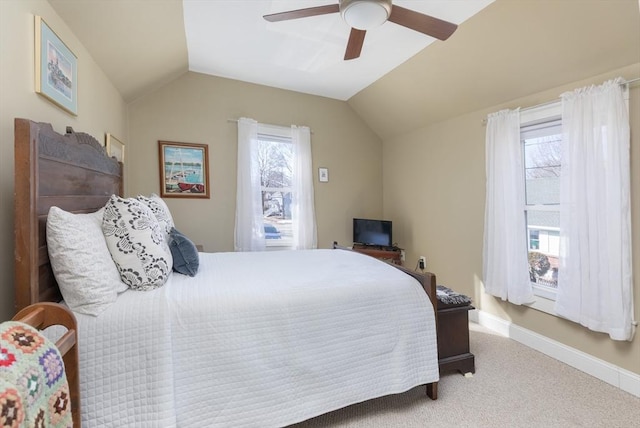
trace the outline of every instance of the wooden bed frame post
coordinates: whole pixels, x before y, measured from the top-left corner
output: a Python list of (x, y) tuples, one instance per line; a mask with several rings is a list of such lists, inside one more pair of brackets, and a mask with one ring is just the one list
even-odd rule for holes
[(35, 213), (36, 201), (38, 192), (37, 165), (35, 161), (38, 157), (37, 130), (32, 130), (30, 121), (16, 119), (14, 131), (16, 141), (28, 142), (28, 144), (16, 144), (14, 148), (15, 166), (15, 193), (14, 216), (15, 246), (14, 250), (15, 262), (15, 283), (22, 285), (15, 287), (15, 304), (16, 310), (22, 309), (30, 304), (39, 300), (37, 283), (32, 282), (38, 278), (39, 252), (32, 249), (38, 249), (38, 234), (37, 213)]
[[(437, 287), (435, 274), (429, 272), (419, 273), (397, 265), (391, 265), (394, 267), (415, 278), (422, 286), (424, 290), (428, 295), (434, 310), (434, 317), (436, 332), (436, 340), (438, 340), (438, 323), (437, 300)], [(434, 382), (426, 385), (426, 390), (427, 396), (433, 400), (437, 400), (438, 390), (438, 382)]]

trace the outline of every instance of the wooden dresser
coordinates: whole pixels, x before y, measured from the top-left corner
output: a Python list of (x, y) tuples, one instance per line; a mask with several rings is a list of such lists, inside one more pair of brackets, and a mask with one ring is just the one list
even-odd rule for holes
[(353, 244), (352, 250), (362, 253), (396, 265), (402, 265), (402, 255), (403, 251), (401, 248), (393, 247), (394, 248), (380, 246), (370, 245)]

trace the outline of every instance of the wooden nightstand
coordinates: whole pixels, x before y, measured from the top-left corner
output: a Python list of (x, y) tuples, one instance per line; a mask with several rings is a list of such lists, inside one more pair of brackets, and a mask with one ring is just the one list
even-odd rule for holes
[(449, 305), (438, 301), (437, 309), (438, 325), (438, 347), (439, 369), (441, 374), (447, 371), (456, 370), (463, 374), (470, 373), (475, 373), (475, 356), (470, 352), (469, 339), (469, 330), (468, 311), (476, 308), (468, 304)]

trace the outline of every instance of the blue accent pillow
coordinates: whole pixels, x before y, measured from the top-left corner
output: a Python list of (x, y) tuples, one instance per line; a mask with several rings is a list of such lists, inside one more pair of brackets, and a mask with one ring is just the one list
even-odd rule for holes
[(199, 266), (199, 255), (195, 244), (183, 234), (173, 227), (170, 231), (169, 236), (169, 246), (173, 259), (173, 270), (179, 273), (193, 277), (197, 273)]

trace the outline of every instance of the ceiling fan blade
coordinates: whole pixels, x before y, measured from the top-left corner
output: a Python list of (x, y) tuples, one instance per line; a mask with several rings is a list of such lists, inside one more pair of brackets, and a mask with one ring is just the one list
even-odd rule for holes
[(397, 24), (425, 34), (441, 40), (445, 40), (450, 37), (457, 28), (457, 25), (425, 14), (393, 5), (391, 13), (388, 20)]
[(328, 5), (308, 8), (295, 10), (284, 12), (276, 13), (262, 16), (264, 19), (270, 22), (275, 22), (296, 19), (327, 14), (339, 12), (339, 4), (331, 4), (333, 5)]
[(344, 60), (349, 60), (354, 59), (359, 57), (362, 49), (366, 32), (365, 30), (360, 30), (352, 27), (348, 42), (344, 58)]

